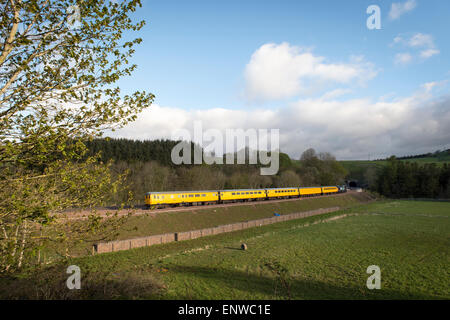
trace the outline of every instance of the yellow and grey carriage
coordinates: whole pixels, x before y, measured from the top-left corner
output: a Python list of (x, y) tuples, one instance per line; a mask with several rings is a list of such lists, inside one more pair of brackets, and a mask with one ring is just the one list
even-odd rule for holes
[(146, 193), (145, 198), (145, 203), (151, 208), (155, 208), (168, 206), (189, 205), (199, 205), (214, 204), (218, 202), (219, 198), (219, 191), (206, 190), (204, 191), (177, 191), (155, 192), (150, 192)]
[(233, 189), (231, 190), (222, 190), (219, 192), (220, 198), (220, 202), (225, 203), (230, 202), (234, 202), (256, 200), (261, 200), (266, 199), (266, 190), (264, 189)]
[(299, 197), (299, 191), (298, 187), (289, 187), (285, 188), (269, 188), (265, 189), (267, 192), (267, 197), (270, 199), (276, 198), (281, 199), (296, 197)]

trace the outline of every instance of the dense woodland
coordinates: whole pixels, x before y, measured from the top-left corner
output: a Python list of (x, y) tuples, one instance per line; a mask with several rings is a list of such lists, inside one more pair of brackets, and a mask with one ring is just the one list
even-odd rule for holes
[(299, 161), (294, 161), (286, 154), (280, 152), (280, 169), (277, 175), (271, 176), (260, 176), (260, 165), (215, 165), (174, 165), (171, 160), (171, 150), (178, 141), (162, 140), (144, 141), (106, 138), (108, 139), (96, 139), (86, 142), (90, 155), (99, 154), (102, 162), (111, 162), (111, 169), (115, 175), (125, 174), (125, 188), (109, 200), (110, 204), (124, 202), (130, 191), (134, 198), (134, 204), (142, 203), (145, 192), (153, 191), (184, 190), (200, 190), (242, 188), (256, 188), (298, 186), (329, 185), (343, 184), (347, 172), (330, 153), (317, 153), (312, 149), (306, 150)]
[(416, 162), (401, 161), (392, 156), (387, 162), (387, 164), (379, 169), (374, 184), (369, 187), (383, 195), (396, 198), (450, 198), (450, 166), (447, 162), (440, 166), (434, 163), (422, 165)]
[[(90, 155), (99, 155), (102, 162), (110, 162), (113, 174), (117, 176), (124, 175), (125, 179), (124, 187), (122, 191), (110, 197), (109, 202), (113, 204), (125, 201), (130, 194), (134, 197), (133, 203), (137, 204), (142, 203), (143, 194), (150, 191), (189, 190), (207, 190), (241, 188), (254, 188), (329, 185), (343, 184), (349, 172), (329, 153), (316, 153), (314, 149), (309, 149), (304, 152), (299, 160), (292, 160), (286, 153), (280, 153), (280, 169), (277, 175), (271, 176), (260, 176), (260, 165), (206, 165), (174, 165), (171, 160), (171, 150), (179, 141), (163, 140), (142, 141), (136, 140), (107, 138), (105, 139), (94, 139), (86, 142)], [(402, 198), (414, 197), (425, 198), (450, 198), (450, 167), (447, 163), (440, 166), (433, 164), (420, 164), (420, 162), (410, 162), (391, 157), (385, 165), (368, 169), (367, 175), (371, 175), (368, 187), (372, 190), (389, 197)], [(199, 147), (191, 144), (192, 150)]]

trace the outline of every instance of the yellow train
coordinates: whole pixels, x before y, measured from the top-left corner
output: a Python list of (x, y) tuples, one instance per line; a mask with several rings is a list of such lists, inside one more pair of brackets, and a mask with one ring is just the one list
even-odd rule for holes
[(178, 191), (156, 192), (149, 192), (145, 194), (145, 202), (148, 207), (153, 208), (160, 208), (168, 206), (183, 206), (204, 205), (237, 202), (293, 198), (317, 196), (338, 193), (347, 191), (344, 186), (324, 186), (322, 187), (299, 187), (277, 188), (253, 189), (212, 190), (196, 191)]

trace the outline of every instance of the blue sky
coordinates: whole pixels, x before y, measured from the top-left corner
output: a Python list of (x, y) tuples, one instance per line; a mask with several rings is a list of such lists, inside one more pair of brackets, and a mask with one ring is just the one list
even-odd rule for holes
[[(162, 123), (154, 124), (154, 118), (164, 112), (178, 115), (186, 112), (191, 115), (178, 124), (188, 126), (195, 118), (192, 114), (221, 109), (224, 117), (235, 117), (238, 111), (245, 112), (251, 120), (258, 116), (257, 110), (275, 111), (277, 119), (274, 123), (287, 135), (297, 126), (290, 116), (286, 129), (283, 118), (297, 109), (303, 112), (307, 101), (316, 106), (317, 114), (298, 119), (298, 126), (307, 137), (282, 140), (282, 148), (295, 158), (307, 147), (314, 147), (321, 151), (331, 151), (340, 158), (361, 158), (370, 150), (381, 155), (415, 153), (444, 147), (450, 140), (445, 127), (450, 125), (446, 116), (449, 109), (447, 99), (450, 71), (448, 31), (450, 27), (450, 2), (433, 0), (360, 1), (158, 1), (143, 0), (143, 7), (135, 13), (135, 19), (146, 19), (147, 25), (136, 35), (143, 38), (143, 42), (137, 49), (132, 62), (139, 65), (133, 76), (118, 82), (125, 94), (137, 90), (145, 90), (156, 94), (155, 111), (143, 114), (137, 123), (120, 131), (119, 135), (139, 139), (167, 137), (174, 127), (162, 128)], [(327, 108), (317, 102), (328, 93), (332, 93), (330, 100), (338, 105), (347, 105), (362, 99), (361, 112), (378, 104), (379, 111), (373, 116), (382, 119), (390, 116), (380, 104), (385, 101), (392, 103), (398, 118), (399, 126), (380, 124), (373, 134), (389, 142), (382, 148), (364, 135), (357, 142), (358, 132), (330, 131), (319, 138), (308, 131), (315, 132), (319, 123), (328, 127), (326, 121), (317, 121), (328, 116)], [(416, 134), (427, 132), (426, 139), (414, 145), (411, 141), (401, 142), (391, 135), (397, 132), (406, 137), (408, 127), (416, 126), (423, 105), (430, 105), (430, 113), (441, 116), (428, 119), (433, 130), (427, 131), (430, 126), (417, 129)], [(369, 30), (366, 25), (367, 17), (366, 8), (373, 3), (381, 8), (381, 30)], [(363, 120), (342, 107), (333, 117), (341, 119), (344, 127)], [(305, 71), (307, 58), (303, 53), (309, 53), (314, 60), (312, 73)], [(283, 66), (271, 66), (279, 54), (289, 56)], [(327, 72), (336, 68), (350, 74), (345, 79)], [(268, 123), (246, 122), (239, 121), (235, 126), (253, 127)], [(417, 115), (415, 119), (402, 117), (398, 112), (406, 112), (405, 108)], [(329, 140), (340, 134), (344, 140), (334, 145)], [(297, 70), (287, 80), (283, 76), (292, 70)], [(273, 89), (274, 80), (280, 87), (280, 93)], [(260, 77), (273, 79), (265, 84)], [(341, 146), (355, 144), (355, 149)], [(400, 100), (409, 107), (397, 105)], [(421, 106), (411, 104), (420, 100)], [(261, 65), (265, 71), (260, 73)]]

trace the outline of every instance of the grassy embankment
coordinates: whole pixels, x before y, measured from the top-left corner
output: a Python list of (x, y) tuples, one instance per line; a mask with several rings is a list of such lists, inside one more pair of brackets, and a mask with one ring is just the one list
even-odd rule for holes
[[(159, 212), (155, 210), (148, 211), (148, 214), (132, 216), (128, 218), (118, 231), (116, 235), (108, 240), (119, 240), (175, 232), (181, 232), (211, 227), (238, 222), (253, 220), (264, 218), (273, 217), (274, 213), (285, 214), (338, 206), (344, 208), (357, 205), (370, 199), (367, 194), (348, 194), (336, 196), (308, 198), (293, 201), (267, 202), (266, 201), (256, 202), (252, 205), (238, 206), (226, 206), (218, 208), (211, 208), (203, 207), (187, 211)], [(92, 244), (100, 237), (98, 235), (83, 243), (68, 243), (69, 253), (71, 255), (91, 254), (92, 248)], [(79, 229), (84, 222), (80, 221), (77, 222), (64, 223), (64, 227), (68, 229)]]
[[(450, 202), (382, 201), (352, 208), (340, 212), (286, 222), (193, 240), (77, 259), (66, 264), (77, 264), (83, 272), (82, 289), (76, 292), (64, 289), (65, 265), (52, 268), (51, 278), (49, 270), (33, 275), (31, 279), (2, 281), (3, 290), (7, 287), (25, 292), (21, 297), (35, 297), (101, 298), (204, 299), (409, 299), (450, 298), (449, 268), (450, 264)], [(366, 285), (367, 275), (366, 270), (369, 265), (378, 265), (381, 269), (381, 290), (367, 290)], [(355, 214), (337, 220), (319, 223), (323, 219), (344, 214)], [(243, 241), (249, 246), (247, 251), (237, 250)]]

